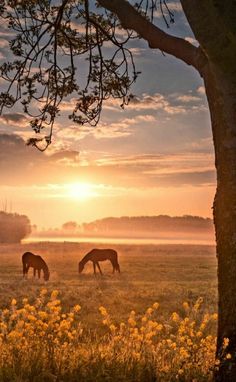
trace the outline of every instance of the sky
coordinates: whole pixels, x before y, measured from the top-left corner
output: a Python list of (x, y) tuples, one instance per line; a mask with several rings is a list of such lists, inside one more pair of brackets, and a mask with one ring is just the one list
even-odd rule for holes
[[(26, 214), (34, 224), (41, 228), (59, 227), (66, 221), (87, 222), (109, 216), (130, 216), (167, 214), (172, 216), (189, 214), (207, 217), (212, 217), (212, 207), (216, 181), (215, 177), (214, 154), (209, 113), (202, 79), (195, 70), (178, 60), (157, 50), (151, 50), (144, 41), (133, 41), (131, 47), (137, 68), (141, 73), (131, 90), (135, 97), (124, 110), (120, 106), (121, 102), (111, 99), (106, 102), (99, 124), (95, 127), (77, 125), (67, 118), (68, 111), (72, 109), (75, 101), (71, 98), (62, 103), (60, 116), (56, 121), (52, 143), (46, 152), (40, 152), (35, 148), (26, 146), (25, 141), (33, 136), (28, 119), (19, 106), (4, 111), (0, 119), (0, 209)], [(175, 22), (167, 32), (184, 38), (197, 45), (197, 43), (185, 19), (178, 1), (169, 1), (169, 5), (175, 15)], [(9, 50), (8, 41), (11, 37), (8, 30), (2, 24), (0, 32), (0, 58), (2, 63), (7, 60)], [(159, 25), (166, 29), (163, 20), (159, 18)]]

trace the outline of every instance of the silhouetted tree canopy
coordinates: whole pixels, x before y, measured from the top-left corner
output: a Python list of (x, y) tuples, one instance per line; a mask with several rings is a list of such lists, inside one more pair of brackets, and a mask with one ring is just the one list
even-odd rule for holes
[(28, 236), (31, 232), (31, 227), (29, 218), (27, 216), (18, 214), (16, 213), (9, 213), (2, 211), (0, 211), (0, 243), (20, 243), (22, 239), (23, 239)]

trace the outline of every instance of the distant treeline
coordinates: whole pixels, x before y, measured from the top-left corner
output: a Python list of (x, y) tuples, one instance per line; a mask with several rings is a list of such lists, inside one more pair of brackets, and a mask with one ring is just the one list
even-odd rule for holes
[(16, 213), (10, 213), (2, 211), (0, 211), (0, 243), (20, 243), (20, 241), (31, 233), (31, 227), (29, 218), (27, 216), (18, 214)]
[(124, 232), (124, 231), (131, 232), (157, 232), (172, 231), (176, 232), (201, 231), (209, 231), (209, 232), (213, 230), (213, 223), (212, 219), (195, 216), (188, 215), (173, 217), (166, 215), (161, 215), (157, 216), (146, 216), (130, 217), (126, 216), (118, 218), (114, 217), (110, 217), (83, 224), (83, 231), (93, 233)]

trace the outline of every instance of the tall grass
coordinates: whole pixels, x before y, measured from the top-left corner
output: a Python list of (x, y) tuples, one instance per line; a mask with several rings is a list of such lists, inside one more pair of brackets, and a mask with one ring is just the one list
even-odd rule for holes
[[(147, 309), (141, 317), (136, 315), (135, 311), (131, 311), (126, 321), (117, 324), (103, 305), (98, 308), (100, 315), (100, 329), (89, 329), (86, 325), (85, 315), (81, 321), (81, 308), (78, 304), (66, 312), (56, 290), (50, 293), (43, 288), (38, 296), (32, 304), (27, 299), (17, 302), (14, 298), (9, 307), (2, 310), (0, 318), (0, 380), (13, 382), (80, 381), (144, 382), (165, 381), (211, 381), (213, 369), (218, 366), (214, 359), (216, 342), (215, 333), (217, 314), (205, 312), (201, 297), (191, 306), (186, 302), (182, 303), (181, 314), (174, 312), (165, 320), (161, 314), (161, 308), (157, 302)], [(225, 363), (231, 357), (227, 352), (227, 339), (225, 339)]]

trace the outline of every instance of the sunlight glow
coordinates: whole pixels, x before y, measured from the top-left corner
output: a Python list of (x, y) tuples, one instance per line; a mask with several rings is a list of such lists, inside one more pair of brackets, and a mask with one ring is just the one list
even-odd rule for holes
[(87, 199), (99, 196), (99, 195), (95, 190), (93, 185), (92, 184), (84, 183), (73, 183), (75, 184), (70, 184), (66, 185), (67, 193), (68, 197), (78, 199)]

